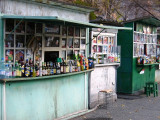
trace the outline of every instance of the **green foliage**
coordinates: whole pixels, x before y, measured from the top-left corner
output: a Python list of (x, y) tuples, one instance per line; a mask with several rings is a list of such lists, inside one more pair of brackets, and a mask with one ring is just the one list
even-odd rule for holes
[[(92, 7), (92, 5), (88, 2), (86, 2), (81, 0), (78, 0), (74, 1), (75, 4), (84, 6), (88, 7)], [(91, 20), (97, 19), (96, 18), (96, 16), (94, 12), (91, 12), (89, 17), (90, 19)]]
[(94, 12), (91, 12), (90, 15), (90, 20), (92, 20), (96, 19), (96, 16)]
[(74, 0), (74, 3), (79, 5), (91, 7), (91, 4), (88, 3), (84, 1), (80, 0), (76, 0), (75, 2)]

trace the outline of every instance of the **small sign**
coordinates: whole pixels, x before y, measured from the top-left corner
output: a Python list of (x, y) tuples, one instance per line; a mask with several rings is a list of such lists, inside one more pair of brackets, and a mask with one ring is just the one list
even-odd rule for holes
[(160, 68), (160, 63), (159, 65), (159, 70)]
[(144, 74), (144, 69), (142, 69), (139, 74)]

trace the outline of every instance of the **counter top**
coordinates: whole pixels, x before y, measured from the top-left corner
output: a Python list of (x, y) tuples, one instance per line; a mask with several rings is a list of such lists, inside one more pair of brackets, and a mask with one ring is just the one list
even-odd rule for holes
[(120, 63), (108, 63), (106, 64), (95, 64), (95, 67), (99, 67), (110, 66), (120, 66)]
[(0, 79), (1, 82), (6, 82), (19, 81), (24, 81), (37, 80), (48, 79), (62, 77), (74, 75), (84, 73), (86, 72), (90, 72), (94, 70), (95, 69), (90, 69), (88, 70), (81, 71), (79, 72), (75, 72), (63, 74), (57, 75), (46, 76), (38, 77), (28, 77), (14, 78), (4, 79)]

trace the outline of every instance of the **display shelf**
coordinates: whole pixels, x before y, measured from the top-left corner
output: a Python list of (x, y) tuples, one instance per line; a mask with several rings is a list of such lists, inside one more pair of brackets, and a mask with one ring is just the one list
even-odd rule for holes
[(159, 65), (160, 63), (154, 63), (152, 64), (137, 64), (137, 66), (148, 66), (155, 65)]
[(0, 79), (1, 82), (6, 82), (21, 81), (25, 81), (40, 80), (44, 80), (54, 78), (63, 77), (70, 76), (78, 74), (82, 74), (87, 72), (91, 72), (95, 70), (94, 69), (90, 69), (88, 70), (81, 71), (79, 72), (75, 72), (63, 74), (57, 75), (46, 76), (38, 77), (29, 77), (15, 78), (4, 79)]

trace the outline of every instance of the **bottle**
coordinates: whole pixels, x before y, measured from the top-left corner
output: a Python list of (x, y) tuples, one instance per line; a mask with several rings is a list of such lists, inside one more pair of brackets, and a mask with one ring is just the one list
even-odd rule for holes
[(9, 65), (7, 63), (5, 66), (5, 78), (9, 78)]
[(5, 63), (4, 58), (1, 58), (0, 65), (0, 79), (4, 79), (5, 77)]
[(39, 67), (37, 62), (35, 66), (36, 73), (36, 77), (39, 77)]
[(28, 61), (28, 59), (26, 59), (25, 68), (25, 77), (29, 77), (30, 75), (30, 67)]
[(61, 73), (60, 68), (60, 64), (61, 63), (57, 62), (56, 67), (56, 74), (60, 74)]
[(72, 61), (69, 61), (69, 72), (72, 73)]
[(42, 76), (45, 76), (45, 69), (44, 62), (42, 62)]
[(66, 73), (69, 73), (69, 66), (67, 62), (66, 63)]
[(47, 63), (47, 74), (49, 77), (50, 73), (50, 65), (48, 61)]
[(50, 62), (50, 75), (53, 75), (54, 74), (53, 69), (53, 64), (54, 63)]
[(66, 64), (63, 59), (63, 72), (65, 75), (66, 71)]
[(65, 73), (64, 72), (64, 66), (63, 59), (62, 57), (62, 62), (60, 64), (61, 74)]
[(30, 77), (33, 77), (33, 64), (30, 64)]
[(25, 70), (24, 69), (25, 65), (23, 60), (21, 63), (21, 71), (22, 77), (25, 77)]
[(8, 68), (9, 66), (9, 78), (12, 78), (12, 65), (10, 60), (8, 66), (9, 64)]
[(33, 77), (36, 77), (36, 73), (35, 66), (33, 66)]
[(53, 70), (55, 76), (56, 74), (56, 63), (54, 63)]
[(19, 66), (19, 77), (22, 77), (22, 71), (20, 63)]
[(39, 76), (42, 76), (42, 66), (40, 61), (39, 72)]
[(77, 62), (78, 72), (82, 71), (81, 70), (79, 59)]
[(47, 69), (46, 62), (44, 62), (45, 74), (46, 77), (47, 75)]

